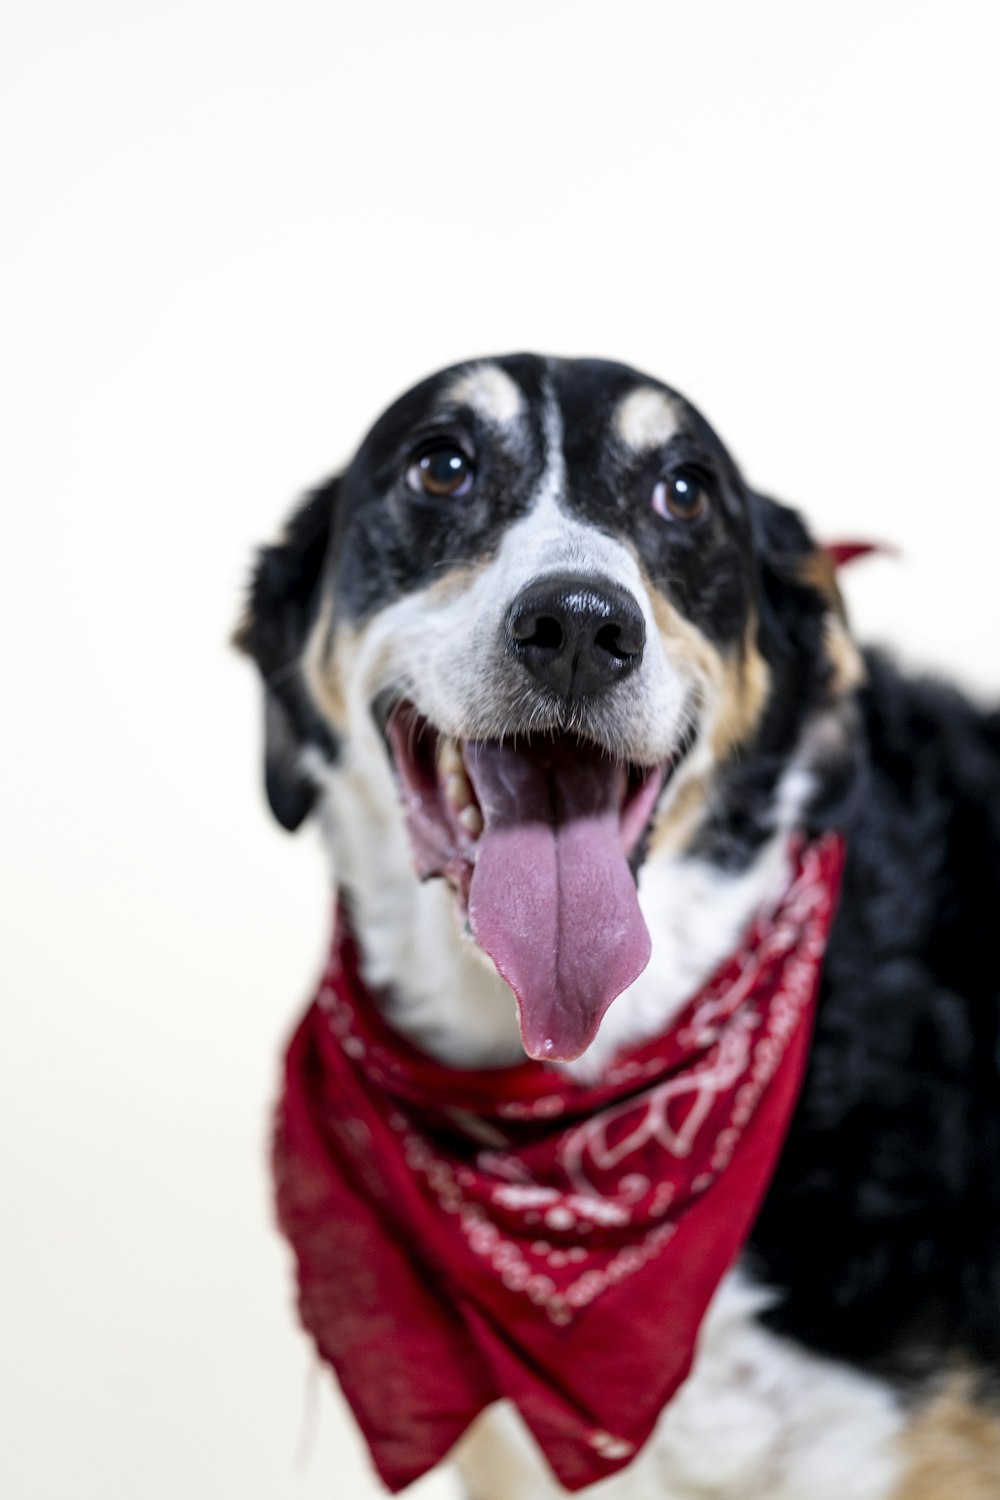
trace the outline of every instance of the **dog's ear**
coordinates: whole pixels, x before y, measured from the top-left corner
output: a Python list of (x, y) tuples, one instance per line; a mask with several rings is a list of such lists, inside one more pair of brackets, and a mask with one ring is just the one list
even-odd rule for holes
[(303, 765), (304, 753), (310, 747), (332, 762), (337, 752), (335, 736), (317, 711), (302, 674), (303, 654), (311, 628), (317, 616), (340, 480), (334, 479), (310, 494), (292, 517), (278, 542), (261, 549), (253, 576), (246, 611), (233, 636), (233, 644), (255, 661), (265, 684), (265, 788), (274, 817), (290, 832), (298, 828), (314, 805), (318, 786)]
[(819, 669), (814, 680), (835, 696), (857, 686), (863, 675), (860, 655), (850, 635), (833, 557), (814, 539), (796, 510), (755, 492), (749, 496), (751, 534), (756, 574), (756, 590), (762, 646), (770, 661), (791, 667), (797, 659), (805, 669)]

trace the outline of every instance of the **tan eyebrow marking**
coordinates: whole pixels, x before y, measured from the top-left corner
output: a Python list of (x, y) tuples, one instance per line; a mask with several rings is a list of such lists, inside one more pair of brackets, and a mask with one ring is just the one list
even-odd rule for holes
[(666, 392), (649, 386), (644, 386), (631, 391), (620, 403), (614, 415), (614, 427), (620, 439), (634, 450), (641, 451), (663, 445), (679, 432), (681, 424), (675, 403)]
[(524, 407), (523, 393), (513, 379), (495, 364), (487, 363), (474, 366), (458, 375), (448, 388), (448, 394), (452, 400), (473, 409), (484, 421), (498, 425), (510, 425), (521, 415)]

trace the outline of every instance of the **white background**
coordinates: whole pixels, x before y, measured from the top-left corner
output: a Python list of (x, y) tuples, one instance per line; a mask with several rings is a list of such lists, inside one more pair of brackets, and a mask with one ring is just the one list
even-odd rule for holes
[[(463, 356), (522, 348), (623, 358), (673, 382), (699, 402), (757, 483), (804, 506), (822, 535), (889, 538), (904, 558), (859, 564), (846, 582), (858, 630), (997, 696), (998, 404), (998, 6), (994, 3), (742, 3), (354, 4), (6, 0), (1, 44), (0, 347), (4, 761), (0, 876), (3, 937), (0, 1492), (11, 1500), (293, 1500), (378, 1493), (326, 1375), (308, 1398), (309, 1352), (292, 1319), (288, 1255), (272, 1230), (264, 1149), (280, 1044), (307, 993), (326, 934), (327, 878), (314, 835), (289, 841), (269, 822), (259, 789), (258, 693), (250, 669), (226, 650), (253, 544), (272, 533), (297, 491), (336, 468), (383, 405), (421, 374)], [(437, 1477), (413, 1491), (425, 1500), (451, 1493)]]

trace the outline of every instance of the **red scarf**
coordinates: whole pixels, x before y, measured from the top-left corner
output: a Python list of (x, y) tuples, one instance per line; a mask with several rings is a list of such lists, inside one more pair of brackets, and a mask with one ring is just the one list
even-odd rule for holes
[(396, 1492), (437, 1464), (484, 1406), (504, 1396), (516, 1404), (563, 1486), (573, 1491), (606, 1477), (630, 1462), (691, 1367), (698, 1330), (711, 1296), (747, 1238), (776, 1164), (803, 1078), (818, 980), (840, 882), (843, 843), (831, 834), (794, 852), (792, 878), (779, 901), (756, 918), (742, 944), (660, 1037), (618, 1057), (599, 1083), (584, 1087), (542, 1062), (477, 1072), (449, 1069), (416, 1050), (383, 1022), (358, 973), (358, 952), (341, 922), (321, 987), (290, 1045), (274, 1150), (279, 1217), (297, 1256), (301, 1315), (323, 1358), (332, 1363), (386, 1484)]

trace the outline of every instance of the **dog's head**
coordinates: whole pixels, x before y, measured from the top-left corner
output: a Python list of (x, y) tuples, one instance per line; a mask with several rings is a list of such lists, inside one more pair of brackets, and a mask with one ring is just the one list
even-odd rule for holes
[[(838, 714), (859, 674), (829, 562), (793, 512), (749, 491), (721, 442), (697, 411), (674, 391), (619, 364), (516, 356), (464, 365), (436, 375), (402, 397), (375, 424), (344, 473), (311, 495), (259, 562), (238, 642), (255, 658), (265, 682), (267, 791), (274, 812), (287, 829), (299, 826), (320, 794), (333, 798), (333, 839), (342, 817), (362, 826), (362, 839), (406, 850), (398, 878), (447, 881), (460, 922), (517, 994), (524, 1049), (532, 1056), (568, 1060), (587, 1048), (608, 1005), (646, 965), (650, 942), (635, 893), (643, 862), (714, 844), (718, 859), (738, 860), (770, 826), (781, 773), (808, 741), (811, 770), (843, 753)], [(350, 889), (352, 852), (338, 858), (338, 878)]]

